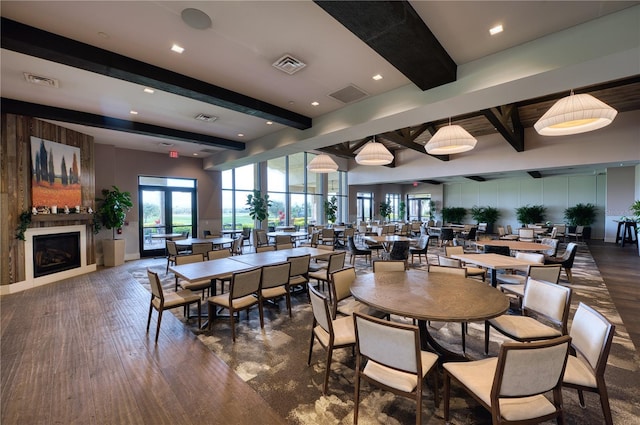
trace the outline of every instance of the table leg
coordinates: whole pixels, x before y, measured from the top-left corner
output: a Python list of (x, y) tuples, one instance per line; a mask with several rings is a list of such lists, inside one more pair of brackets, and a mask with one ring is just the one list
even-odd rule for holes
[(420, 333), (421, 349), (425, 351), (433, 351), (439, 354), (439, 362), (441, 363), (451, 361), (469, 361), (469, 359), (463, 354), (456, 353), (449, 350), (440, 345), (431, 335), (428, 330), (427, 322), (423, 320), (418, 320), (418, 325)]
[(491, 285), (495, 288), (497, 288), (497, 269), (490, 269), (491, 271)]

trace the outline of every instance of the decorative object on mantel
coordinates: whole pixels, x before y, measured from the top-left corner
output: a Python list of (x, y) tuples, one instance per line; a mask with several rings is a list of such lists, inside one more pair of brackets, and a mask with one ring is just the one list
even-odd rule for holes
[(394, 159), (394, 157), (382, 143), (377, 143), (374, 136), (372, 140), (366, 144), (358, 154), (357, 154), (355, 159), (358, 164), (363, 165), (389, 165)]
[(455, 154), (465, 152), (473, 149), (478, 141), (463, 128), (458, 125), (452, 125), (449, 119), (449, 125), (440, 128), (431, 138), (425, 146), (426, 152), (432, 155), (440, 155)]
[(569, 96), (563, 98), (556, 102), (534, 125), (535, 130), (541, 135), (548, 136), (560, 136), (576, 134), (595, 130), (609, 125), (617, 115), (617, 111), (613, 108), (589, 94), (574, 94), (572, 90)]
[(107, 189), (102, 189), (102, 194), (103, 198), (96, 198), (97, 205), (96, 216), (94, 220), (94, 233), (98, 233), (102, 227), (112, 230), (113, 238), (109, 240), (102, 240), (104, 261), (105, 266), (110, 267), (124, 264), (125, 243), (125, 239), (116, 239), (116, 230), (120, 228), (124, 225), (127, 212), (133, 207), (131, 196), (129, 192), (122, 192), (119, 188), (114, 185), (111, 190)]
[(24, 241), (26, 240), (24, 234), (31, 222), (32, 214), (29, 210), (25, 210), (20, 214), (18, 226), (16, 230), (16, 239)]

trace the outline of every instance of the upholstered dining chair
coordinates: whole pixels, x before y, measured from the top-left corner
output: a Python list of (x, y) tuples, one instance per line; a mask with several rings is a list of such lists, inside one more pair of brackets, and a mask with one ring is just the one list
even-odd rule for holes
[(497, 287), (504, 293), (516, 297), (521, 307), (522, 299), (528, 278), (545, 281), (558, 284), (561, 267), (559, 264), (555, 265), (550, 265), (538, 264), (528, 266), (526, 275), (513, 274), (504, 276), (504, 280), (501, 281), (500, 276), (498, 277), (498, 281), (501, 282)]
[(584, 240), (583, 235), (584, 230), (584, 226), (576, 226), (576, 228), (574, 232), (567, 232), (565, 237), (569, 238), (570, 241), (573, 236), (575, 239), (577, 243), (580, 239)]
[(345, 261), (346, 257), (346, 251), (339, 251), (331, 254), (328, 261), (327, 267), (319, 270), (315, 271), (309, 273), (309, 278), (317, 280), (319, 285), (321, 285), (324, 289), (324, 284), (328, 282), (330, 274), (340, 269), (344, 268)]
[(335, 230), (332, 228), (323, 228), (321, 231), (320, 235), (321, 243), (324, 245), (329, 245), (333, 246), (335, 243)]
[(291, 242), (287, 242), (289, 243), (277, 244), (275, 247), (276, 250), (279, 250), (292, 249), (294, 248), (294, 244)]
[(232, 338), (234, 343), (236, 339), (235, 324), (234, 316), (242, 310), (247, 310), (258, 303), (258, 293), (261, 281), (262, 268), (256, 268), (233, 273), (228, 293), (214, 296), (208, 298), (208, 318), (209, 316), (208, 329), (210, 330), (214, 320), (217, 316), (218, 307), (228, 309), (231, 324)]
[[(199, 313), (201, 306), (201, 297), (189, 290), (182, 290), (172, 293), (165, 294), (162, 287), (160, 279), (157, 273), (147, 269), (147, 273), (151, 289), (151, 297), (146, 332), (149, 332), (151, 317), (154, 308), (158, 313), (156, 334), (155, 339), (155, 343), (157, 344), (163, 311), (179, 307), (184, 307), (185, 311), (184, 316), (189, 319), (188, 310), (190, 305), (195, 303)], [(198, 326), (200, 329), (201, 323), (201, 319), (198, 313)]]
[(541, 244), (546, 245), (551, 247), (551, 248), (547, 250), (542, 252), (545, 256), (556, 256), (557, 254), (559, 244), (559, 240), (552, 237), (548, 237), (546, 238), (542, 238), (540, 241)]
[[(510, 273), (506, 273), (498, 275), (497, 278), (498, 283), (507, 284), (523, 284), (526, 280), (527, 275), (518, 274), (516, 269)], [(544, 255), (539, 253), (521, 252), (516, 252), (515, 257), (516, 259), (520, 259), (532, 262), (542, 265), (544, 264)], [(526, 272), (528, 273), (528, 269)]]
[(272, 245), (264, 245), (260, 246), (256, 246), (256, 253), (272, 251), (274, 251), (276, 250), (276, 246)]
[(353, 318), (349, 316), (332, 319), (329, 304), (327, 297), (321, 294), (309, 285), (309, 293), (313, 314), (313, 320), (311, 330), (311, 335), (308, 358), (308, 365), (311, 365), (311, 360), (315, 339), (327, 351), (325, 371), (325, 376), (323, 386), (323, 395), (327, 394), (329, 376), (333, 350), (341, 348), (351, 347), (355, 347), (355, 334)]
[(238, 235), (235, 239), (234, 237), (231, 247), (230, 251), (232, 255), (242, 255), (243, 253), (243, 243), (244, 239), (242, 235)]
[(331, 294), (330, 301), (332, 318), (335, 319), (338, 315), (349, 316), (356, 312), (362, 313), (379, 318), (388, 317), (387, 313), (376, 310), (357, 300), (353, 297), (350, 291), (352, 285), (356, 278), (356, 270), (352, 267), (348, 267), (335, 272), (330, 275), (329, 288)]
[(289, 285), (291, 264), (290, 262), (282, 262), (282, 263), (267, 265), (262, 267), (262, 272), (260, 288), (258, 292), (259, 298), (259, 307), (261, 328), (264, 328), (264, 303), (269, 300), (275, 300), (284, 296), (290, 319), (292, 315), (290, 289)]
[[(217, 250), (212, 250), (207, 253), (207, 259), (212, 260), (230, 257), (232, 255), (230, 249), (221, 249)], [(220, 293), (224, 292), (225, 283), (229, 283), (231, 281), (232, 273), (229, 273), (218, 277), (217, 279), (220, 283), (221, 288)]]
[[(464, 267), (462, 267), (460, 260), (451, 259), (446, 257), (439, 256), (440, 265), (434, 265), (430, 264), (428, 267), (428, 273), (435, 273), (450, 274), (459, 276), (463, 277), (467, 277), (467, 269)], [(466, 344), (467, 322), (461, 322), (461, 336), (462, 350), (464, 354), (466, 351)]]
[(398, 241), (394, 242), (388, 256), (388, 260), (401, 260), (405, 262), (405, 265), (407, 265), (409, 255), (410, 243), (407, 239), (402, 241)]
[(545, 256), (544, 264), (560, 264), (565, 271), (568, 281), (572, 284), (572, 269), (578, 247), (577, 243), (572, 242), (567, 244), (565, 251), (562, 256)]
[(402, 260), (378, 260), (373, 262), (373, 273), (380, 272), (402, 272), (406, 271), (406, 263)]
[(354, 236), (349, 236), (346, 243), (347, 251), (350, 256), (350, 264), (354, 265), (357, 256), (364, 256), (366, 261), (371, 262), (371, 256), (372, 252), (370, 249), (359, 247), (355, 244)]
[[(467, 277), (480, 277), (483, 282), (485, 282), (487, 273), (486, 270), (480, 267), (468, 266), (461, 262), (461, 266), (467, 269)], [(460, 255), (464, 254), (464, 248), (461, 246), (445, 246), (445, 253), (446, 257), (450, 257), (453, 255)]]
[(414, 257), (416, 254), (419, 258), (419, 263), (423, 262), (422, 261), (422, 256), (424, 255), (428, 265), (428, 260), (427, 251), (428, 249), (430, 236), (427, 234), (422, 234), (419, 238), (417, 243), (415, 247), (409, 247), (409, 253), (411, 256), (411, 262), (414, 263)]
[(419, 330), (417, 326), (387, 321), (355, 312), (353, 318), (355, 324), (356, 344), (356, 363), (354, 417), (354, 424), (357, 424), (359, 411), (361, 380), (364, 380), (387, 391), (416, 400), (416, 424), (422, 424), (422, 405), (423, 385), (426, 377), (429, 372), (433, 375), (435, 383), (433, 388), (435, 407), (439, 406), (438, 391), (437, 354), (420, 350)]
[(520, 228), (518, 231), (518, 236), (519, 234), (518, 240), (524, 242), (535, 242), (535, 232), (533, 228)]
[(493, 253), (508, 256), (510, 256), (510, 249), (508, 246), (504, 246), (485, 244), (483, 248), (483, 253)]
[(606, 385), (604, 378), (605, 370), (615, 330), (615, 326), (601, 314), (592, 308), (580, 302), (575, 313), (570, 331), (572, 352), (567, 361), (567, 365), (563, 379), (563, 387), (577, 389), (580, 405), (585, 408), (583, 391), (595, 392), (599, 395), (605, 423), (609, 425), (613, 424)]
[(202, 254), (203, 256), (207, 254), (208, 252), (212, 250), (212, 243), (208, 242), (200, 242), (192, 244), (191, 253), (192, 254)]
[[(564, 423), (564, 416), (561, 387), (563, 374), (566, 366), (571, 337), (567, 335), (547, 340), (529, 343), (504, 343), (501, 347), (498, 357), (466, 362), (448, 362), (443, 364), (444, 372), (444, 421), (449, 424), (451, 381), (457, 383), (481, 405), (491, 413), (493, 424), (533, 424), (547, 421), (555, 418), (559, 424)], [(545, 396), (550, 392), (550, 399)]]
[(179, 254), (176, 243), (173, 241), (167, 240), (166, 242), (167, 264), (166, 269), (166, 273), (168, 273), (168, 270), (170, 266), (175, 264), (175, 259)]
[[(548, 282), (532, 279), (528, 279), (525, 289), (522, 304), (522, 315), (504, 315), (485, 321), (485, 354), (488, 354), (489, 339), (490, 331), (492, 327), (506, 336), (520, 342), (528, 342), (553, 338), (567, 334), (567, 325), (572, 292), (570, 288)], [(544, 323), (538, 319), (544, 320)]]
[[(205, 295), (205, 291), (211, 288), (211, 280), (207, 279), (191, 282), (181, 279), (176, 276), (175, 281), (175, 286), (176, 292), (179, 287), (193, 291), (202, 291), (203, 299)], [(180, 255), (176, 257), (176, 265), (190, 264), (204, 261), (204, 256), (200, 253), (196, 254), (190, 254)]]
[(309, 268), (311, 256), (310, 254), (287, 257), (287, 261), (291, 263), (289, 283), (290, 290), (293, 292), (306, 292), (307, 285), (309, 281)]

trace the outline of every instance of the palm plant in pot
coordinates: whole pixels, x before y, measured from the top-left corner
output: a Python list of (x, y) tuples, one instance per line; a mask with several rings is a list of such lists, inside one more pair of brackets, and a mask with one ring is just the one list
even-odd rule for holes
[(390, 203), (385, 202), (381, 202), (379, 206), (379, 211), (380, 215), (384, 221), (387, 221), (392, 212), (392, 208)]
[(569, 225), (569, 232), (574, 232), (577, 225), (578, 226), (584, 226), (583, 235), (583, 239), (590, 239), (591, 230), (591, 226), (595, 221), (597, 213), (596, 205), (590, 203), (582, 204), (584, 203), (579, 203), (564, 210), (564, 217), (567, 221)]
[(443, 223), (452, 223), (461, 224), (465, 217), (467, 213), (466, 209), (463, 207), (443, 207), (442, 210)]
[(125, 239), (116, 239), (116, 231), (121, 228), (125, 223), (126, 215), (133, 206), (131, 195), (129, 192), (124, 192), (115, 186), (110, 189), (102, 189), (102, 198), (96, 198), (96, 213), (94, 219), (94, 233), (98, 233), (103, 227), (112, 230), (112, 239), (106, 239), (102, 241), (104, 261), (104, 265), (110, 267), (120, 265), (124, 263), (125, 249)]
[(473, 219), (476, 220), (477, 224), (482, 223), (487, 223), (486, 232), (488, 234), (493, 234), (493, 226), (500, 216), (500, 209), (490, 206), (485, 206), (481, 207), (477, 206), (473, 206), (470, 211), (470, 213)]
[(546, 209), (543, 205), (527, 205), (529, 204), (516, 208), (516, 215), (517, 219), (522, 225), (524, 228), (528, 224), (540, 223), (545, 221)]

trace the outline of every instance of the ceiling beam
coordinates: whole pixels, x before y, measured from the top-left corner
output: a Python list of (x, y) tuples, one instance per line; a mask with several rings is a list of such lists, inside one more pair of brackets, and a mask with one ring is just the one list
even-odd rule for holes
[(245, 143), (234, 141), (213, 136), (178, 130), (159, 126), (77, 111), (25, 102), (12, 99), (1, 98), (0, 107), (3, 113), (8, 113), (82, 125), (149, 136), (157, 137), (239, 151), (245, 149)]
[(309, 129), (313, 123), (310, 118), (239, 93), (127, 57), (4, 18), (1, 19), (1, 44), (2, 48), (92, 72), (160, 90), (275, 122), (298, 129)]
[(538, 179), (542, 177), (542, 174), (538, 171), (528, 171), (527, 173), (533, 178)]
[(484, 177), (480, 176), (464, 176), (465, 178), (478, 182), (483, 182), (487, 180)]
[(517, 152), (524, 152), (524, 128), (520, 120), (517, 106), (513, 104), (494, 107), (482, 110), (481, 113), (493, 124), (496, 129), (512, 146)]
[(353, 1), (315, 0), (315, 3), (378, 53), (423, 91), (456, 81), (457, 65), (410, 4), (406, 1)]

